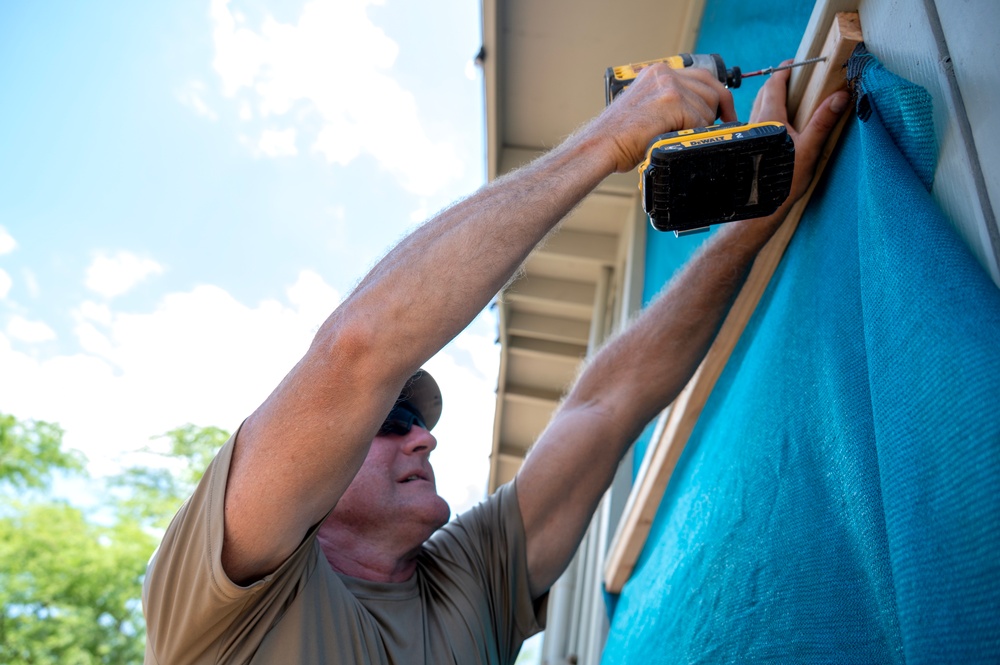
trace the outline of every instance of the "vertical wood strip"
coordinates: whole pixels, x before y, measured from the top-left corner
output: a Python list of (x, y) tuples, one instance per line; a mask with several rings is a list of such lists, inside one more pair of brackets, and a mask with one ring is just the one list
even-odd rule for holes
[(814, 71), (805, 88), (792, 124), (797, 128), (805, 126), (817, 106), (832, 93), (845, 87), (845, 78), (842, 73), (846, 70), (846, 65), (856, 45), (862, 41), (860, 22), (857, 13), (840, 12), (836, 14), (820, 54), (827, 59), (818, 70)]
[[(810, 18), (795, 56), (795, 61), (801, 61), (822, 55), (822, 48), (835, 15), (840, 12), (857, 12), (862, 0), (816, 0)], [(806, 86), (814, 73), (814, 69), (806, 67), (791, 70), (788, 92), (788, 117), (793, 119), (796, 115)]]

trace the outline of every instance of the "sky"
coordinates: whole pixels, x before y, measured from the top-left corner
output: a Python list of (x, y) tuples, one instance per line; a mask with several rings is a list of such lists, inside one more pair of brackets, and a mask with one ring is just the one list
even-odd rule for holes
[[(93, 0), (87, 3), (9, 2), (0, 4), (0, 82), (4, 103), (0, 146), (0, 413), (61, 424), (66, 447), (83, 451), (95, 476), (116, 472), (146, 445), (162, 445), (161, 434), (187, 423), (234, 430), (302, 355), (319, 325), (386, 250), (420, 222), (485, 182), (483, 80), (472, 60), (482, 44), (478, 1), (318, 0), (178, 0), (156, 3)], [(426, 365), (442, 387), (445, 405), (433, 461), (440, 492), (457, 512), (485, 496), (499, 358), (495, 318), (487, 311)]]

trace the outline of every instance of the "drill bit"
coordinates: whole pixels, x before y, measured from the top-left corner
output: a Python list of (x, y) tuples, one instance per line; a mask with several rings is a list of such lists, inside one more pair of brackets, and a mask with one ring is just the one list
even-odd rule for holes
[(786, 65), (771, 67), (752, 72), (742, 74), (743, 79), (744, 78), (761, 75), (769, 75), (777, 71), (798, 67), (819, 62), (824, 61), (828, 58), (824, 56), (809, 59), (793, 63)]

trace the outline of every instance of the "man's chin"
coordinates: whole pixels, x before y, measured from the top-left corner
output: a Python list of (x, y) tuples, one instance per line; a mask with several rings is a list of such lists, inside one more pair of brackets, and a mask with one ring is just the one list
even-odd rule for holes
[(447, 502), (436, 493), (432, 495), (426, 495), (417, 500), (411, 499), (405, 511), (411, 515), (411, 519), (424, 525), (431, 530), (436, 530), (448, 522), (451, 516), (451, 509)]
[(450, 507), (444, 499), (438, 496), (437, 517), (437, 523), (435, 528), (439, 528), (447, 523), (450, 519), (451, 515), (451, 511)]

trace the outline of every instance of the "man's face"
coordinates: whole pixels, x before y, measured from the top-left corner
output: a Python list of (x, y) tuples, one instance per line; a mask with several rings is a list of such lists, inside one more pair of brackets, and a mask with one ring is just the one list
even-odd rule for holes
[(383, 532), (387, 530), (403, 541), (413, 540), (415, 548), (450, 518), (450, 507), (437, 493), (434, 474), (428, 457), (436, 446), (435, 436), (415, 423), (407, 433), (381, 433), (374, 438), (364, 463), (328, 520), (359, 534)]

